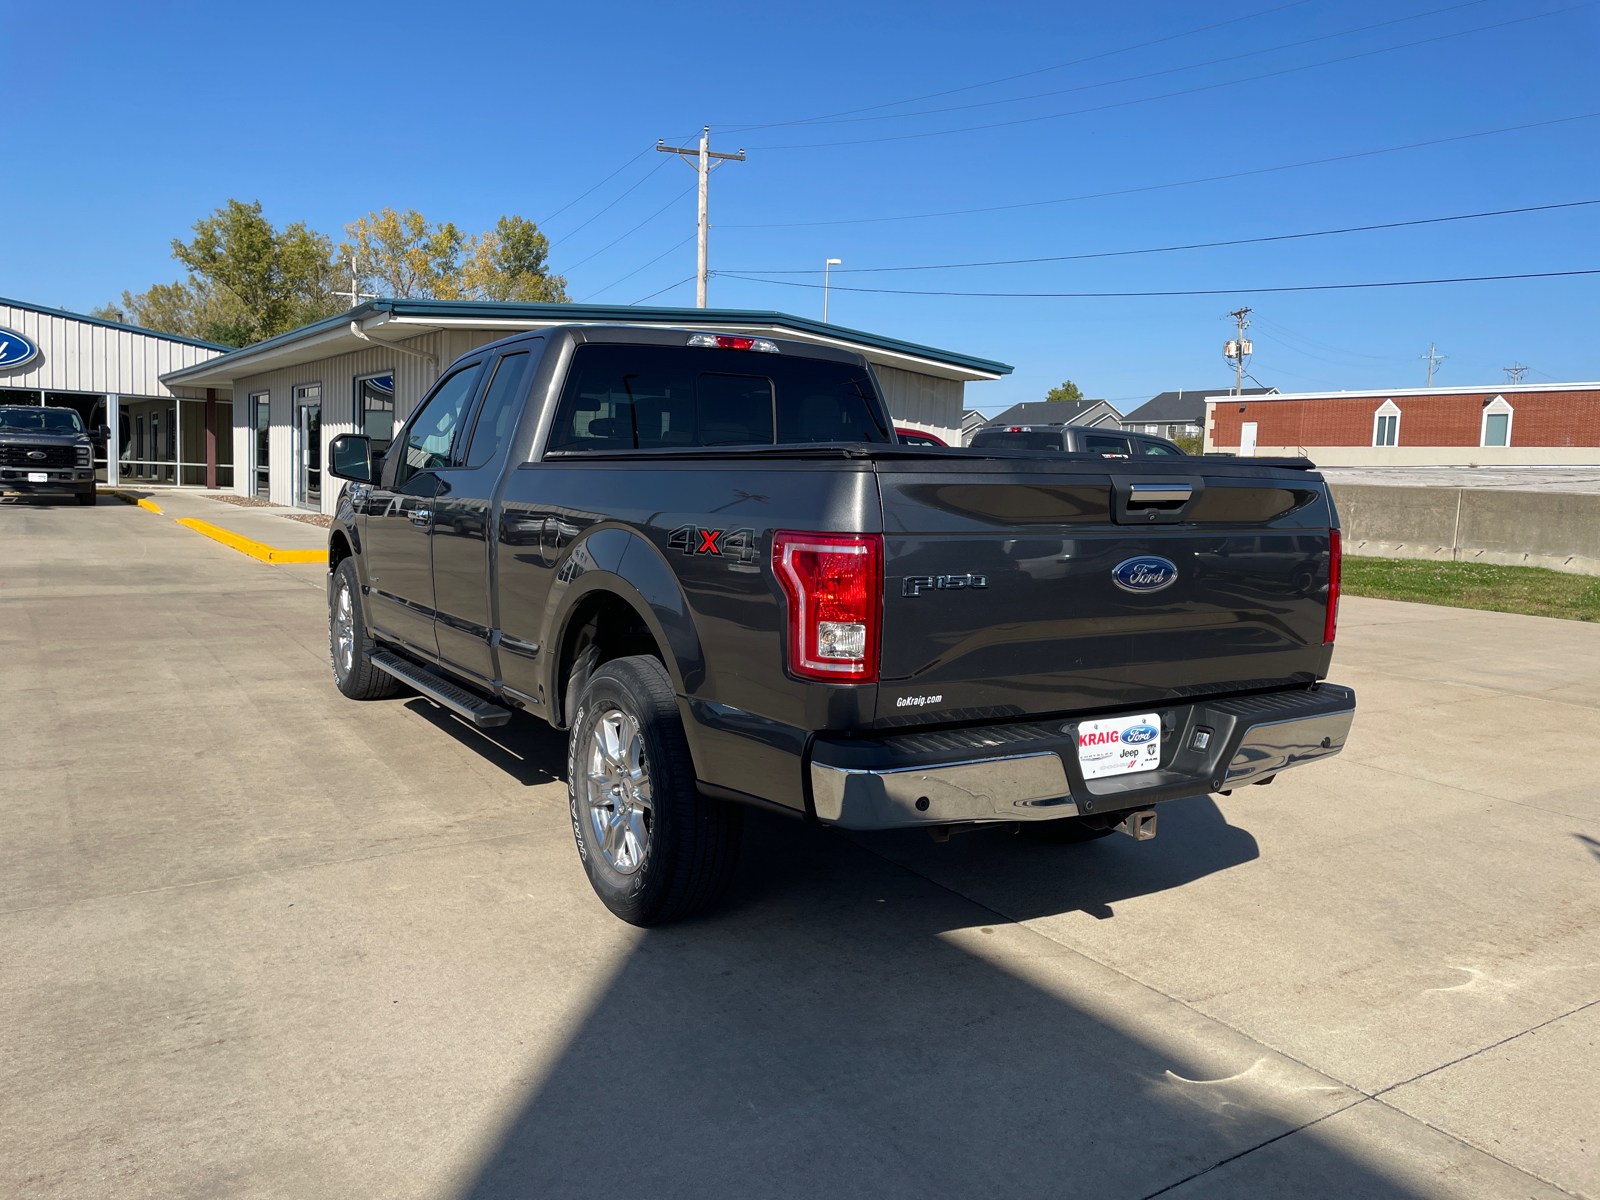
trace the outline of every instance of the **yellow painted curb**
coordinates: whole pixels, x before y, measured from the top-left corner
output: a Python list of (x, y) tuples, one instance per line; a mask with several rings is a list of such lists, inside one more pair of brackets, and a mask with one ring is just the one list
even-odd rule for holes
[(274, 564), (299, 563), (327, 563), (328, 557), (326, 550), (290, 550), (274, 548), (198, 519), (178, 518), (176, 522), (258, 560)]
[(163, 515), (163, 510), (154, 502), (120, 490), (106, 489), (97, 489), (98, 494), (109, 495), (128, 503), (133, 504), (152, 512)]

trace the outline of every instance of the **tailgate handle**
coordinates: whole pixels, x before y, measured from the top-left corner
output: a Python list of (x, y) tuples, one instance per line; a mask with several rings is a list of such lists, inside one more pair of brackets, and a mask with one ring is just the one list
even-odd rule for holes
[(1186, 484), (1143, 484), (1135, 483), (1130, 485), (1129, 506), (1159, 504), (1187, 504), (1193, 496), (1193, 488)]

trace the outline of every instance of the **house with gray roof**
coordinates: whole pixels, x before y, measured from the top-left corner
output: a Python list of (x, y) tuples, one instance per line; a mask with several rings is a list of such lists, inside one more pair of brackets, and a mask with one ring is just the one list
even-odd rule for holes
[(987, 422), (988, 426), (1066, 424), (1102, 427), (1116, 427), (1122, 420), (1122, 414), (1104, 399), (1083, 399), (1076, 401), (1044, 401), (1018, 403)]
[[(1170, 439), (1203, 436), (1207, 399), (1234, 395), (1234, 388), (1221, 388), (1179, 390), (1162, 392), (1121, 418), (1121, 426), (1125, 431), (1152, 434)], [(1243, 389), (1243, 396), (1260, 396), (1279, 393), (1277, 388), (1259, 388)]]

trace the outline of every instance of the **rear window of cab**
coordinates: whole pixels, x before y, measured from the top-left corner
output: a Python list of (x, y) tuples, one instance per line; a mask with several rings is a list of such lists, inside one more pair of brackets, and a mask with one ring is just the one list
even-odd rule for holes
[(893, 442), (870, 372), (853, 364), (775, 354), (688, 347), (588, 344), (576, 348), (547, 448), (551, 451), (700, 448), (838, 442)]

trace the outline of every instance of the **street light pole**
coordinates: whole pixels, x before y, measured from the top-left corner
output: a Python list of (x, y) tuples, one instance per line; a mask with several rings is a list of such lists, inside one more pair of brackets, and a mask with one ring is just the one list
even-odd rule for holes
[(832, 265), (842, 265), (842, 260), (837, 258), (827, 258), (825, 262), (824, 307), (823, 320), (825, 324), (828, 323), (828, 298), (829, 274)]

